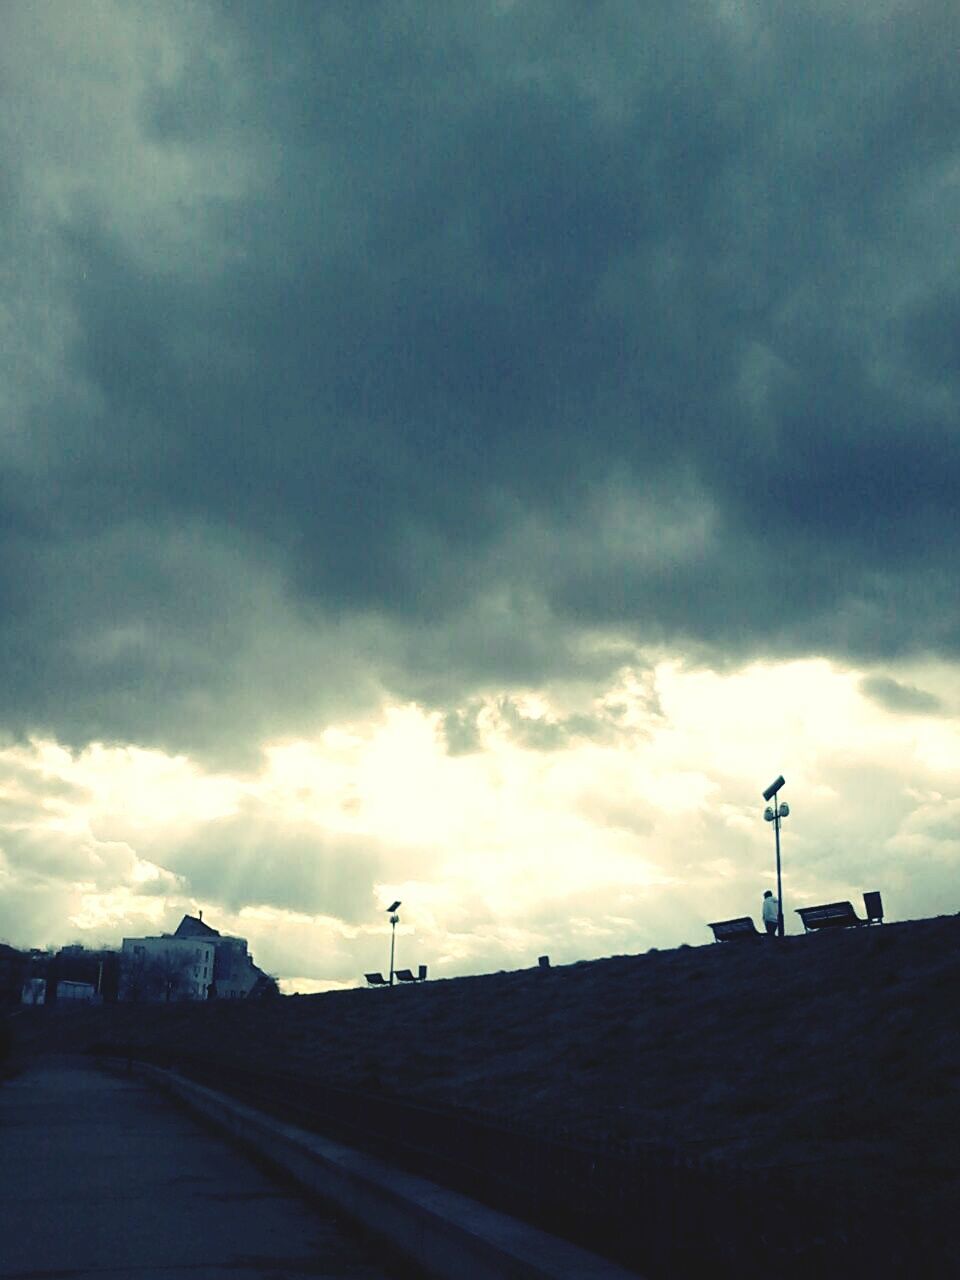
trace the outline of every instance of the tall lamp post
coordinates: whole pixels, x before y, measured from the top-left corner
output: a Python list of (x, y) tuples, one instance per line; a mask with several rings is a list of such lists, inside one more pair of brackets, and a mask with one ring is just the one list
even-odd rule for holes
[(785, 802), (779, 803), (776, 798), (779, 791), (786, 782), (782, 774), (763, 791), (763, 798), (768, 801), (773, 799), (774, 803), (764, 810), (764, 819), (769, 822), (773, 822), (775, 831), (777, 888), (778, 917), (777, 922), (777, 937), (784, 937), (784, 925), (781, 872), (780, 827), (781, 819), (789, 815), (789, 807)]
[(397, 899), (387, 910), (390, 917), (391, 930), (391, 940), (389, 984), (392, 988), (394, 981), (395, 936), (396, 926), (399, 921), (397, 910), (402, 903)]

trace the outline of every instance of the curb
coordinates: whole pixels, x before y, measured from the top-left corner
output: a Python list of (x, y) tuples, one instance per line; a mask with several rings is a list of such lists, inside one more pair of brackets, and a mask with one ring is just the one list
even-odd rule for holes
[(177, 1074), (144, 1064), (135, 1064), (135, 1070), (289, 1176), (421, 1268), (423, 1276), (438, 1280), (637, 1280), (639, 1274), (420, 1177), (392, 1167), (370, 1155), (284, 1123)]

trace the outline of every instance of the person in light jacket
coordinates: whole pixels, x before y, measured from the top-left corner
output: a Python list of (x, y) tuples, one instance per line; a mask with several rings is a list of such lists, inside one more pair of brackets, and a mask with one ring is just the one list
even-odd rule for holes
[(762, 918), (767, 934), (772, 936), (777, 934), (779, 909), (778, 899), (773, 894), (771, 890), (765, 890), (762, 905)]

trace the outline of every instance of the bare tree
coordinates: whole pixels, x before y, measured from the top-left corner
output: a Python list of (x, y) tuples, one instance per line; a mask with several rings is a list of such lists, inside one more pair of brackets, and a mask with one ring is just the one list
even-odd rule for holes
[(121, 962), (118, 998), (123, 1001), (136, 1002), (149, 999), (148, 989), (149, 981), (147, 958), (142, 948), (137, 948), (133, 953), (125, 950), (121, 957)]
[(153, 976), (159, 999), (165, 1002), (171, 1002), (190, 989), (190, 971), (193, 966), (193, 961), (184, 948), (173, 950), (165, 950), (153, 958)]
[(187, 949), (178, 947), (151, 954), (141, 949), (123, 957), (120, 986), (120, 998), (126, 1001), (171, 1002), (191, 992), (191, 970), (193, 966), (193, 960)]

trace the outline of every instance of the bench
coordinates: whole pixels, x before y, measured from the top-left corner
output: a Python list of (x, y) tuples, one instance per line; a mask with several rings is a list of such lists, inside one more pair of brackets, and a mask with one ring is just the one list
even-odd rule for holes
[(863, 892), (866, 919), (860, 919), (849, 901), (797, 909), (804, 924), (805, 932), (827, 927), (846, 927), (862, 925), (882, 924), (884, 915), (881, 895), (879, 891)]
[(367, 973), (364, 975), (367, 982), (371, 987), (390, 986), (389, 981), (379, 972), (374, 973)]
[(412, 983), (425, 981), (427, 976), (427, 965), (420, 965), (416, 975), (409, 969), (396, 970), (395, 975), (396, 979), (401, 982)]
[(762, 936), (756, 929), (752, 917), (741, 917), (724, 921), (710, 923), (708, 927), (713, 931), (716, 942), (733, 941), (752, 938), (758, 938)]
[(840, 928), (863, 925), (869, 922), (857, 916), (852, 904), (848, 901), (844, 901), (816, 906), (796, 909), (803, 922), (805, 933), (825, 928)]

